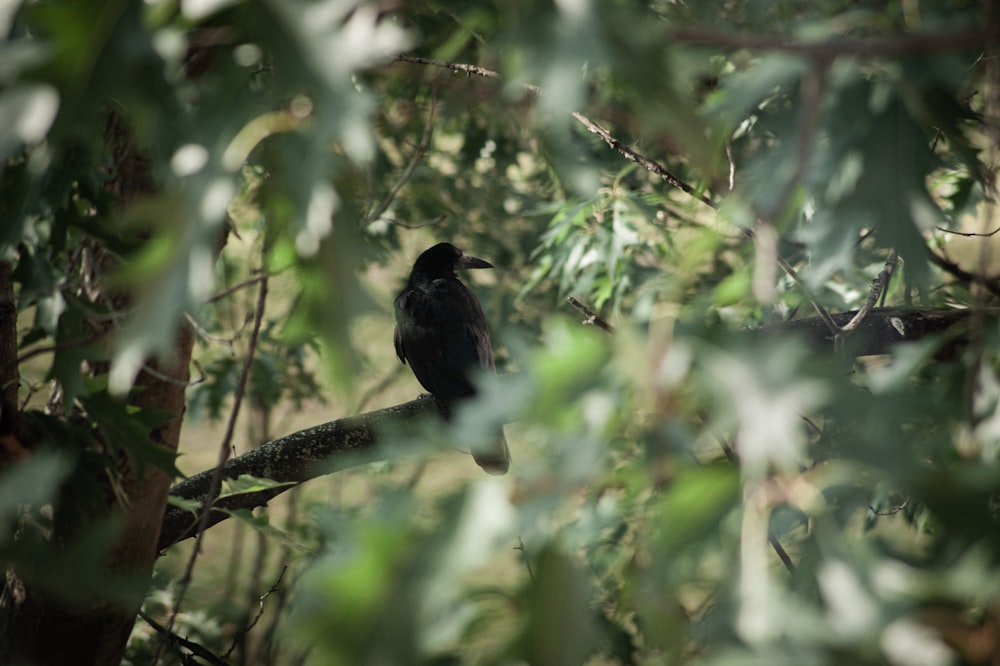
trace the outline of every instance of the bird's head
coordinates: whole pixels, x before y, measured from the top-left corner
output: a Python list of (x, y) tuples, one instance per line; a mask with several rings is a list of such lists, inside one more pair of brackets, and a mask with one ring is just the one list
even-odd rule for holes
[(411, 275), (431, 279), (453, 277), (456, 270), (467, 269), (493, 268), (492, 264), (482, 259), (464, 254), (460, 249), (450, 243), (444, 242), (436, 245), (424, 251), (415, 262)]

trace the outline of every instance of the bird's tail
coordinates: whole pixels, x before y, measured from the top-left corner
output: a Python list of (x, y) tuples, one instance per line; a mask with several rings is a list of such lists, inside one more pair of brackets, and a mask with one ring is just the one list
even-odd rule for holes
[(475, 461), (483, 470), (490, 474), (497, 475), (502, 475), (507, 473), (510, 463), (510, 456), (507, 442), (501, 426), (499, 437), (472, 447), (472, 454)]

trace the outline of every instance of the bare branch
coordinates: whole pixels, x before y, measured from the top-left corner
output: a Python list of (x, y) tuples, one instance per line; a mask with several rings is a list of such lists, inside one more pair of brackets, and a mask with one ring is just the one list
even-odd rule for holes
[[(375, 449), (381, 441), (397, 436), (420, 418), (440, 415), (436, 402), (430, 395), (423, 395), (414, 401), (318, 425), (269, 442), (253, 450), (227, 461), (223, 467), (223, 477), (235, 479), (241, 475), (250, 475), (283, 483), (290, 482), (296, 484), (326, 474), (370, 462), (375, 459), (388, 459), (389, 451)], [(194, 536), (198, 529), (198, 516), (180, 507), (169, 505), (165, 514), (159, 542), (160, 551), (180, 541)], [(213, 509), (250, 509), (260, 506), (294, 486), (283, 486), (255, 492), (229, 495), (212, 502)], [(170, 491), (172, 497), (204, 503), (209, 494), (215, 472), (213, 468), (190, 477), (176, 484)], [(228, 518), (229, 514), (221, 510), (211, 510), (205, 529)]]
[(891, 507), (884, 511), (876, 510), (874, 506), (869, 505), (869, 509), (875, 516), (889, 516), (894, 515), (904, 510), (908, 505), (911, 497), (907, 497), (899, 504)]
[(174, 643), (214, 666), (228, 666), (226, 661), (221, 659), (207, 648), (198, 643), (180, 636), (157, 622), (149, 615), (140, 609), (137, 615), (142, 619), (168, 642)]
[(378, 221), (395, 199), (401, 189), (410, 179), (417, 166), (424, 156), (429, 147), (433, 131), (437, 97), (436, 93), (432, 95), (423, 132), (421, 139), (404, 171), (387, 196), (377, 207), (366, 216), (366, 225)]
[(581, 312), (588, 318), (581, 322), (585, 325), (594, 325), (609, 333), (614, 333), (613, 327), (607, 323), (580, 301), (574, 297), (568, 297), (567, 301), (574, 307)]
[[(233, 404), (227, 424), (225, 434), (220, 445), (218, 462), (212, 474), (206, 498), (205, 505), (211, 506), (220, 491), (225, 465), (230, 456), (232, 438), (235, 431), (236, 422), (247, 386), (261, 328), (268, 289), (268, 281), (266, 277), (259, 282), (258, 296), (254, 316), (254, 323), (246, 355), (236, 387)], [(192, 579), (194, 566), (200, 552), (203, 535), (210, 523), (210, 511), (204, 510), (198, 520), (196, 542), (179, 585), (173, 608), (169, 616), (167, 630), (171, 631), (176, 617)]]
[[(498, 72), (474, 65), (459, 63), (453, 63), (427, 58), (404, 55), (394, 57), (394, 61), (434, 66), (444, 68), (471, 76), (473, 75), (485, 78), (499, 79), (501, 78)], [(530, 84), (522, 84), (525, 89), (537, 95), (543, 94), (543, 89), (538, 86)]]
[(659, 176), (668, 183), (681, 190), (710, 207), (714, 209), (718, 208), (717, 204), (705, 195), (698, 192), (694, 187), (673, 175), (666, 168), (623, 144), (608, 131), (578, 112), (572, 112), (573, 117), (586, 127), (589, 131), (597, 135), (614, 150), (629, 160), (641, 166), (652, 173)]
[(288, 568), (286, 563), (282, 568), (277, 578), (271, 587), (262, 595), (258, 599), (258, 610), (254, 618), (244, 627), (237, 631), (233, 638), (229, 648), (225, 654), (225, 658), (229, 658), (243, 637), (258, 623), (264, 612), (264, 602), (270, 595), (277, 591)]
[(247, 279), (218, 292), (209, 298), (205, 303), (213, 303), (224, 298), (238, 290), (254, 285), (268, 278), (268, 274), (264, 273)]
[(964, 237), (981, 237), (988, 238), (1000, 233), (1000, 226), (988, 232), (965, 232), (943, 228), (944, 227), (936, 227), (937, 231), (947, 234), (956, 235)]

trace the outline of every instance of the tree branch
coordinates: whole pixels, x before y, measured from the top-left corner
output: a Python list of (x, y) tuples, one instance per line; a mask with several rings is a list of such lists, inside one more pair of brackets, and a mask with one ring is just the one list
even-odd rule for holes
[(661, 165), (625, 145), (607, 130), (580, 113), (574, 111), (571, 115), (592, 133), (597, 135), (611, 148), (629, 160), (660, 177), (668, 183), (708, 206), (714, 209), (719, 208), (717, 204), (704, 194), (699, 192), (689, 184), (674, 175)]
[[(424, 395), (413, 401), (311, 427), (272, 441), (254, 450), (227, 461), (223, 468), (223, 477), (233, 479), (245, 474), (277, 481), (297, 484), (312, 478), (387, 457), (387, 452), (375, 450), (380, 441), (390, 441), (405, 431), (405, 427), (419, 418), (440, 413), (431, 395)], [(161, 551), (182, 540), (194, 536), (198, 526), (198, 515), (177, 506), (169, 505), (165, 514), (159, 544)], [(264, 505), (271, 499), (294, 486), (283, 486), (250, 493), (235, 494), (219, 498), (213, 505), (218, 510), (250, 509)], [(190, 477), (176, 484), (170, 491), (171, 497), (204, 502), (209, 492), (215, 468)], [(205, 529), (230, 517), (225, 511), (214, 510), (209, 514)]]
[(214, 666), (228, 666), (227, 662), (221, 659), (207, 648), (198, 643), (180, 636), (157, 622), (148, 614), (140, 609), (137, 615), (144, 621), (167, 641), (185, 649)]
[(436, 92), (431, 96), (423, 133), (419, 143), (400, 177), (384, 200), (373, 210), (365, 216), (364, 226), (369, 226), (380, 219), (391, 205), (403, 187), (411, 178), (417, 166), (423, 158), (430, 144), (433, 131), (437, 100)]
[[(847, 351), (857, 357), (889, 353), (894, 345), (904, 342), (912, 342), (932, 335), (950, 333), (955, 335), (938, 351), (938, 358), (947, 358), (964, 343), (964, 332), (960, 329), (970, 317), (971, 309), (939, 310), (888, 308), (877, 308), (871, 310), (855, 324), (851, 338), (853, 346)], [(791, 335), (798, 336), (809, 349), (820, 352), (832, 350), (837, 336), (820, 317), (811, 317), (762, 327), (753, 331), (754, 335), (776, 336)], [(840, 331), (859, 316), (860, 310), (831, 314), (833, 321)]]
[(609, 333), (614, 333), (613, 327), (602, 319), (585, 305), (574, 297), (568, 297), (567, 301), (574, 307), (587, 317), (582, 323), (586, 325), (595, 325)]

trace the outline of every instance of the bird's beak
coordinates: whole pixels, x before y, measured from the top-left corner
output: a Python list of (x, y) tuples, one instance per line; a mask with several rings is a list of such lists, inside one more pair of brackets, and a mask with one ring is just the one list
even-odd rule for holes
[(455, 269), (480, 269), (495, 268), (492, 264), (482, 259), (475, 257), (463, 254), (457, 261), (455, 265)]

